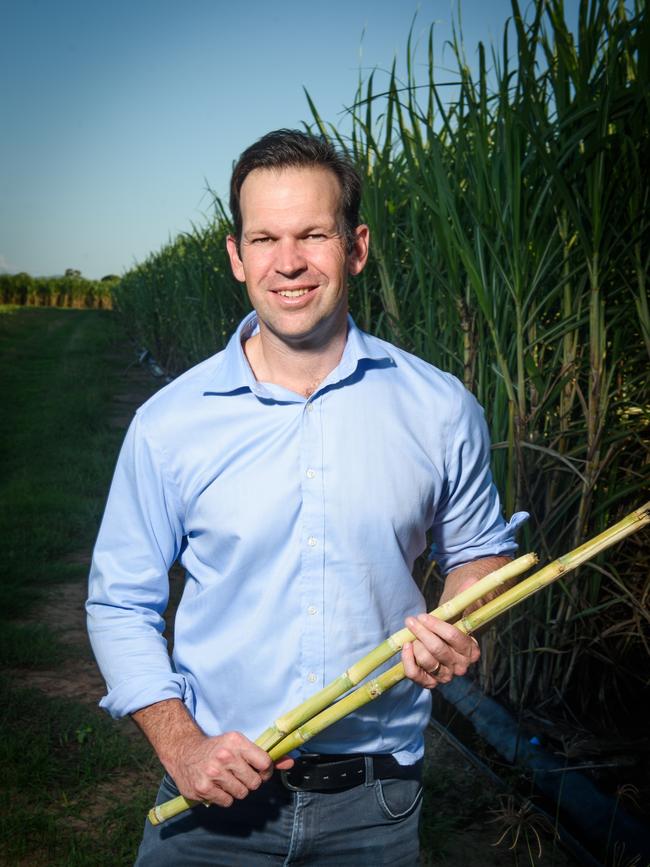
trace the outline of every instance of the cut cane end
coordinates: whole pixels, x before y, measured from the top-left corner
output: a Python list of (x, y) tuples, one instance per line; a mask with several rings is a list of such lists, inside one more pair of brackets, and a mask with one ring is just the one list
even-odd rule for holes
[(154, 807), (149, 811), (148, 815), (148, 819), (152, 826), (157, 826), (164, 822), (164, 817), (160, 813), (158, 807)]

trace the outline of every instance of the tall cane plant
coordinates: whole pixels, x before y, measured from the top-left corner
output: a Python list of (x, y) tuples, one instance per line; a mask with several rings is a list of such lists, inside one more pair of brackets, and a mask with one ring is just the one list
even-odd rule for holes
[[(351, 114), (351, 136), (326, 124), (310, 101), (315, 128), (339, 141), (367, 176), (363, 212), (373, 238), (373, 260), (358, 284), (356, 301), (365, 325), (461, 377), (486, 408), (494, 443), (494, 474), (508, 512), (524, 508), (532, 513), (524, 544), (551, 557), (600, 530), (638, 498), (648, 479), (648, 325), (647, 274), (650, 254), (649, 117), (650, 81), (648, 23), (644, 4), (631, 11), (605, 0), (580, 3), (577, 38), (568, 29), (561, 0), (537, 3), (527, 21), (515, 0), (500, 49), (478, 48), (476, 73), (472, 72), (456, 33), (452, 41), (456, 86), (452, 101), (447, 100), (448, 72), (439, 86), (430, 29), (425, 84), (414, 76), (415, 58), (409, 39), (406, 82), (399, 82), (394, 66), (379, 97), (375, 75), (359, 88)], [(488, 638), (481, 676), (491, 691), (506, 693), (516, 707), (568, 695), (593, 710), (593, 694), (582, 687), (595, 665), (605, 692), (630, 690), (634, 682), (621, 682), (619, 663), (635, 657), (634, 670), (648, 672), (648, 556), (642, 546), (622, 564), (594, 562), (583, 580), (551, 592)]]

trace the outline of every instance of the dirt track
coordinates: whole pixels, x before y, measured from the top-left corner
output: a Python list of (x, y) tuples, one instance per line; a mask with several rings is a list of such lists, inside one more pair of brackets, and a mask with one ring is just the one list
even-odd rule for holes
[[(25, 686), (35, 686), (50, 696), (70, 698), (96, 705), (105, 691), (104, 683), (95, 663), (87, 636), (84, 605), (87, 594), (87, 587), (85, 581), (75, 581), (56, 585), (45, 602), (30, 614), (27, 621), (47, 624), (56, 634), (64, 648), (64, 659), (53, 664), (52, 669), (20, 670), (20, 679)], [(137, 407), (161, 386), (162, 381), (153, 377), (147, 367), (130, 361), (131, 352), (128, 348), (124, 351), (116, 351), (111, 360), (123, 370), (120, 380), (120, 390), (114, 395), (109, 422), (112, 427), (125, 431)], [(90, 567), (92, 550), (82, 550), (65, 558), (82, 566), (87, 574)]]

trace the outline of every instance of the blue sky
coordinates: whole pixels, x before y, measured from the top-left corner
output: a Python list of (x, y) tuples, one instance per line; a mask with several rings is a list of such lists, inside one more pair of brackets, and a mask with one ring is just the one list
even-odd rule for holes
[[(317, 5), (293, 0), (230, 2), (219, 0), (115, 0), (0, 0), (0, 118), (0, 270), (49, 276), (74, 266), (89, 278), (123, 272), (210, 212), (211, 202), (206, 185), (225, 195), (232, 162), (245, 147), (271, 128), (298, 127), (310, 117), (302, 86), (307, 87), (324, 119), (339, 124), (344, 107), (352, 101), (359, 76), (404, 58), (407, 32), (416, 11), (415, 34), (425, 38), (430, 23), (436, 22), (438, 62), (451, 61), (451, 52), (442, 53), (457, 5), (449, 0), (331, 0)], [(470, 61), (478, 40), (499, 41), (510, 7), (509, 0), (462, 0), (462, 31)]]

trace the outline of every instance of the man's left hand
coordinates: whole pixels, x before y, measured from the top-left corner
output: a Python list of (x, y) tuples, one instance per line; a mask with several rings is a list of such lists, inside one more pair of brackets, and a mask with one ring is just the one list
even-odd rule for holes
[(416, 641), (406, 643), (402, 650), (402, 660), (406, 676), (424, 688), (432, 689), (439, 683), (448, 683), (455, 676), (465, 674), (469, 666), (480, 658), (480, 649), (475, 639), (463, 633), (454, 626), (427, 614), (406, 618), (406, 627), (416, 636)]
[[(427, 614), (406, 618), (406, 627), (416, 636), (416, 641), (403, 645), (402, 658), (406, 676), (423, 687), (431, 689), (439, 683), (448, 683), (455, 676), (465, 674), (469, 666), (480, 658), (480, 647), (474, 638), (463, 633), (454, 626)], [(446, 602), (474, 584), (480, 579), (506, 564), (512, 557), (499, 555), (481, 558), (459, 566), (448, 574), (439, 604)], [(465, 610), (464, 615), (477, 608), (504, 590), (505, 586), (481, 599)]]

